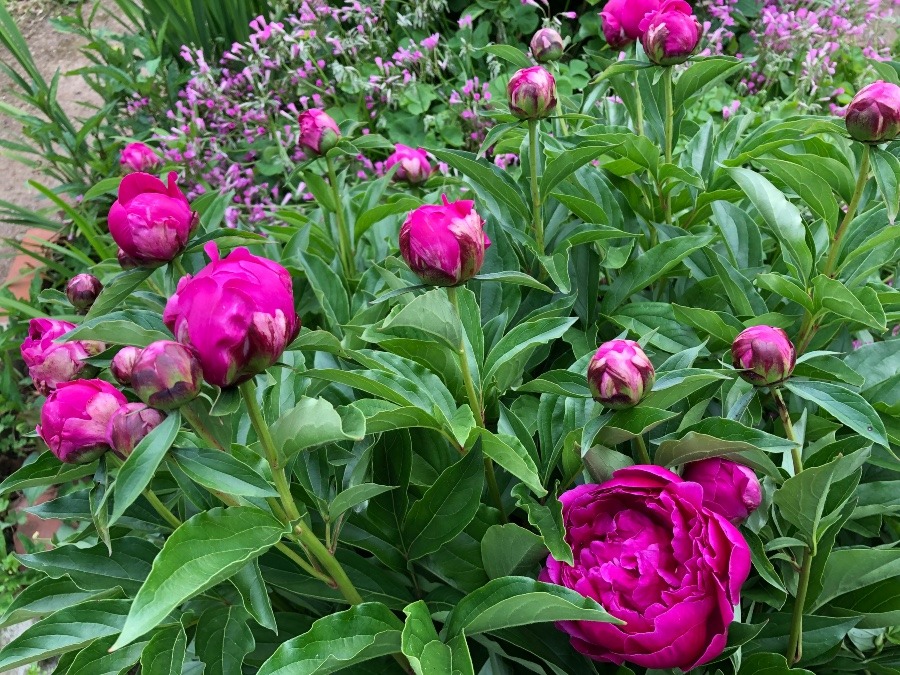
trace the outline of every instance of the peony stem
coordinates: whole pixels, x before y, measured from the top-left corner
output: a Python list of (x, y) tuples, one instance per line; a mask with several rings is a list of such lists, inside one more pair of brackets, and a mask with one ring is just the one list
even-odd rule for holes
[(211, 431), (205, 426), (200, 418), (194, 411), (190, 409), (189, 405), (183, 405), (180, 409), (183, 416), (199, 436), (213, 447), (222, 451), (227, 451)]
[(282, 506), (289, 519), (293, 521), (300, 519), (300, 514), (292, 495), (290, 491), (290, 487), (283, 468), (280, 464), (276, 447), (262, 412), (256, 400), (256, 385), (252, 379), (240, 385), (240, 390), (250, 417), (251, 422), (262, 446), (271, 469), (276, 487), (280, 497)]
[(636, 117), (635, 121), (636, 133), (639, 137), (644, 135), (643, 105), (639, 81), (639, 71), (636, 71), (634, 75), (635, 99)]
[[(481, 399), (476, 391), (468, 361), (467, 351), (465, 347), (465, 329), (461, 315), (456, 287), (447, 287), (447, 294), (456, 314), (460, 327), (461, 333), (460, 344), (457, 351), (459, 362), (467, 392), (468, 403), (472, 411), (477, 425), (481, 428), (485, 428)], [(502, 505), (502, 501), (492, 461), (489, 457), (484, 457), (484, 471), (490, 497), (501, 516), (501, 522), (508, 522)]]
[(308, 525), (301, 523), (293, 529), (300, 543), (304, 545), (319, 562), (347, 601), (353, 605), (364, 603), (363, 599), (347, 575), (341, 564), (319, 539)]
[(355, 277), (354, 260), (352, 245), (349, 233), (346, 226), (339, 187), (333, 161), (327, 154), (325, 158), (333, 196), (338, 230), (340, 256), (345, 275), (348, 280)]
[(541, 211), (541, 202), (538, 181), (538, 151), (539, 121), (534, 119), (528, 121), (529, 131), (529, 159), (531, 183), (532, 207), (532, 227), (539, 257), (545, 254), (543, 223)]
[(295, 552), (282, 542), (278, 542), (275, 547), (307, 573), (332, 587), (336, 586), (335, 582), (327, 575), (316, 569)]
[(847, 228), (854, 217), (860, 201), (863, 191), (868, 180), (870, 161), (870, 148), (868, 144), (863, 144), (862, 154), (855, 189), (845, 215), (835, 233), (826, 263), (823, 272), (826, 276), (832, 276), (837, 262), (837, 257), (841, 247), (842, 240)]
[(157, 513), (176, 530), (182, 524), (180, 519), (172, 513), (172, 512), (159, 498), (152, 489), (148, 488), (143, 491), (144, 498), (145, 497)]
[(637, 459), (640, 463), (647, 464), (653, 464), (649, 454), (647, 446), (642, 435), (638, 435), (634, 437), (637, 449)]
[[(665, 164), (671, 164), (673, 160), (674, 132), (674, 115), (673, 98), (672, 67), (665, 67), (663, 70), (663, 84), (665, 95)], [(672, 224), (671, 204), (665, 193), (665, 180), (660, 186), (660, 193), (664, 215), (665, 224)]]
[(801, 450), (797, 442), (789, 412), (781, 393), (779, 387), (772, 387), (772, 395), (778, 409), (780, 417), (784, 426), (787, 439), (793, 442), (792, 451), (792, 457), (795, 476), (803, 470), (803, 466)]
[(791, 628), (786, 656), (789, 667), (800, 661), (802, 657), (802, 637), (803, 615), (814, 555), (808, 548), (804, 548), (802, 555), (802, 560), (792, 618)]

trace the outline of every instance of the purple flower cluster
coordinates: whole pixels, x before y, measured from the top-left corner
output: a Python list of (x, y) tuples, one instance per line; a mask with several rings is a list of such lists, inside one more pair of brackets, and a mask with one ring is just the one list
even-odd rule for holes
[(448, 103), (459, 110), (459, 114), (468, 140), (476, 147), (480, 145), (493, 122), (482, 113), (490, 109), (491, 95), (488, 82), (483, 82), (476, 76), (466, 80), (460, 89), (451, 91)]

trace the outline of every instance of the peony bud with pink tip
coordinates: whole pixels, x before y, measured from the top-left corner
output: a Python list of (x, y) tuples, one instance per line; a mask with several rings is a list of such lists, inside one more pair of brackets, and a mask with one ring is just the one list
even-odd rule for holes
[(594, 399), (608, 408), (616, 410), (635, 406), (651, 390), (655, 380), (655, 371), (652, 364), (638, 343), (630, 340), (618, 339), (603, 343), (595, 354), (589, 365), (587, 373), (588, 384)]
[(71, 278), (67, 284), (66, 289), (66, 295), (70, 303), (78, 310), (83, 311), (87, 310), (91, 307), (103, 288), (102, 284), (97, 277), (87, 273), (82, 273)]
[(701, 25), (693, 13), (691, 6), (684, 0), (666, 0), (656, 11), (645, 16), (640, 23), (641, 41), (648, 58), (657, 65), (670, 66), (685, 62), (696, 51), (700, 41)]
[(385, 170), (389, 170), (393, 165), (398, 165), (395, 175), (396, 178), (414, 185), (424, 183), (429, 177), (433, 171), (425, 151), (421, 149), (417, 149), (401, 144), (396, 144), (395, 152), (391, 154), (385, 162)]
[(794, 346), (783, 329), (762, 325), (747, 328), (736, 337), (732, 345), (732, 358), (734, 367), (740, 370), (741, 377), (757, 386), (766, 386), (779, 383), (789, 378), (796, 364), (796, 355)]
[(116, 381), (123, 385), (127, 386), (131, 384), (131, 376), (134, 365), (141, 353), (142, 349), (134, 346), (126, 346), (121, 349), (113, 358), (110, 365), (110, 371)]
[(334, 120), (324, 111), (317, 109), (309, 109), (302, 112), (298, 119), (300, 127), (299, 144), (314, 155), (319, 156), (323, 155), (336, 146), (341, 136), (340, 129)]
[(628, 36), (624, 27), (622, 14), (627, 0), (609, 0), (599, 15), (602, 23), (602, 30), (605, 38), (610, 47), (617, 49), (625, 48), (634, 38)]
[(892, 83), (881, 81), (877, 81), (868, 85), (859, 91), (848, 106), (845, 118), (846, 127), (851, 137), (859, 141), (870, 143), (881, 143), (895, 139), (900, 133), (900, 87)]
[(411, 212), (401, 228), (399, 235), (399, 246), (401, 254), (413, 272), (426, 283), (438, 286), (454, 286), (465, 282), (477, 275), (483, 264), (485, 252), (491, 243), (484, 231), (484, 221), (473, 208), (474, 202), (467, 200), (449, 202), (444, 194), (441, 205), (424, 205)]
[(109, 443), (114, 450), (122, 456), (127, 457), (141, 441), (147, 435), (165, 419), (165, 414), (142, 403), (129, 403), (120, 407), (110, 418), (108, 429)]
[(546, 63), (558, 60), (562, 56), (564, 49), (564, 43), (562, 38), (558, 32), (552, 28), (542, 28), (535, 33), (530, 43), (530, 47), (533, 58), (539, 63)]
[(125, 146), (120, 157), (120, 164), (126, 172), (149, 172), (161, 165), (162, 161), (158, 155), (149, 147), (143, 143), (137, 142), (132, 142)]
[(683, 480), (698, 483), (703, 487), (703, 506), (722, 515), (735, 525), (742, 523), (759, 507), (762, 499), (761, 487), (758, 478), (752, 469), (727, 459), (719, 458), (710, 458), (686, 464), (682, 473)]
[(176, 175), (173, 171), (168, 177), (168, 184), (164, 184), (159, 178), (145, 173), (135, 173), (125, 176), (120, 185), (117, 200), (113, 205), (108, 216), (109, 229), (113, 239), (120, 248), (119, 259), (124, 269), (131, 266), (157, 267), (171, 261), (184, 250), (192, 233), (199, 223), (198, 215), (191, 211), (188, 201), (176, 184)]
[(540, 66), (535, 66), (517, 71), (508, 82), (507, 90), (510, 112), (519, 119), (534, 120), (546, 118), (553, 112), (557, 104), (557, 95), (555, 79), (546, 69)]
[(200, 362), (188, 348), (178, 342), (170, 341), (157, 341), (144, 348), (137, 359), (131, 372), (131, 385), (138, 397), (148, 405), (161, 410), (172, 410), (178, 408), (194, 399), (199, 394), (203, 380)]
[(115, 387), (105, 381), (94, 379), (61, 383), (48, 397), (41, 411), (41, 422), (36, 430), (56, 457), (66, 463), (88, 463), (110, 449), (108, 437), (108, 425), (112, 415), (128, 401)]

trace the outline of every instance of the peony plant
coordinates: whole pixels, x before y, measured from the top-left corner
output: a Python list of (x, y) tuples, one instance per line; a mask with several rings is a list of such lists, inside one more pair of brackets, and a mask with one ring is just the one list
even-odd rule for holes
[[(253, 230), (227, 227), (228, 193), (185, 196), (172, 165), (165, 180), (140, 170), (94, 192), (118, 191), (88, 277), (71, 279), (71, 295), (50, 292), (21, 349), (35, 389), (43, 451), (0, 484), (0, 495), (60, 485), (59, 496), (31, 511), (66, 522), (50, 548), (19, 556), (43, 577), (7, 607), (0, 624), (37, 620), (0, 651), (0, 672), (57, 656), (59, 673), (446, 673), (773, 673), (889, 672), (896, 667), (896, 594), (897, 382), (900, 377), (896, 226), (899, 171), (890, 86), (865, 88), (846, 122), (804, 115), (762, 120), (742, 109), (725, 124), (695, 124), (684, 114), (706, 90), (742, 65), (737, 57), (694, 55), (701, 29), (685, 2), (606, 4), (602, 31), (638, 58), (590, 59), (592, 83), (578, 92), (558, 85), (554, 72), (571, 65), (545, 28), (527, 53), (510, 48), (488, 52), (510, 62), (506, 108), (499, 104), (481, 153), (374, 141), (332, 108), (290, 116), (287, 153), (304, 156), (283, 182), (307, 186), (315, 199), (278, 210), (278, 221)], [(348, 159), (370, 152), (393, 157), (386, 175), (356, 183)], [(521, 165), (500, 166), (483, 157), (489, 146), (515, 150)]]

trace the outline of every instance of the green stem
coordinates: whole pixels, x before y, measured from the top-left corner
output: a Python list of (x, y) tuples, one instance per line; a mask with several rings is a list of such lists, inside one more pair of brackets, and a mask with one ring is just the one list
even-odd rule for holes
[(543, 256), (545, 252), (543, 224), (541, 212), (541, 202), (538, 181), (538, 150), (539, 120), (529, 120), (529, 156), (532, 203), (532, 228), (539, 256)]
[(801, 450), (797, 442), (789, 412), (781, 393), (779, 387), (773, 387), (771, 391), (780, 415), (785, 431), (787, 439), (793, 442), (792, 453), (792, 457), (795, 476), (803, 470), (803, 466)]
[(834, 272), (843, 237), (857, 210), (863, 191), (868, 180), (870, 161), (870, 148), (868, 144), (863, 144), (862, 155), (855, 189), (845, 215), (835, 233), (826, 263), (823, 272), (826, 276), (832, 276)]
[(640, 463), (647, 464), (653, 464), (649, 454), (648, 449), (642, 435), (638, 435), (634, 439), (636, 443), (638, 457), (636, 458)]
[(802, 642), (803, 614), (810, 578), (811, 568), (814, 556), (808, 548), (803, 549), (802, 560), (798, 583), (786, 656), (788, 664), (792, 665), (800, 661), (802, 657)]
[(635, 71), (634, 78), (636, 108), (635, 131), (638, 136), (644, 136), (643, 104), (639, 83), (639, 71)]
[[(673, 160), (674, 132), (674, 113), (673, 100), (672, 67), (666, 67), (663, 74), (665, 97), (665, 160), (666, 164), (671, 164)], [(672, 217), (670, 200), (664, 194), (665, 185), (661, 185), (660, 190), (663, 197), (663, 205), (665, 221), (667, 224), (671, 224)]]
[(334, 587), (335, 583), (330, 577), (316, 569), (295, 552), (282, 542), (278, 542), (275, 547), (307, 573), (330, 586)]
[(347, 601), (353, 605), (364, 603), (363, 599), (347, 575), (341, 564), (305, 523), (301, 523), (293, 529), (300, 543), (304, 545), (319, 562)]
[(281, 500), (281, 505), (290, 520), (295, 521), (300, 518), (300, 514), (292, 495), (290, 491), (290, 487), (283, 468), (279, 462), (277, 449), (256, 398), (256, 386), (252, 379), (240, 385), (240, 390), (254, 428), (265, 453), (267, 461), (270, 465), (276, 487)]
[(333, 160), (326, 155), (326, 163), (334, 201), (339, 241), (339, 252), (345, 275), (349, 280), (355, 277), (355, 269), (353, 251), (349, 233), (346, 226), (340, 192), (336, 174), (334, 167)]
[[(465, 345), (465, 329), (461, 316), (457, 291), (457, 287), (447, 287), (447, 294), (456, 314), (460, 327), (460, 344), (457, 351), (459, 362), (466, 388), (468, 401), (477, 425), (481, 428), (485, 428), (484, 418), (481, 399), (476, 391), (468, 361), (467, 351)], [(489, 494), (492, 502), (499, 512), (503, 523), (507, 522), (492, 460), (488, 457), (484, 457), (484, 471)]]
[(152, 489), (148, 488), (143, 491), (144, 498), (145, 497), (157, 513), (175, 529), (177, 529), (182, 523), (180, 519), (171, 512), (159, 498)]

